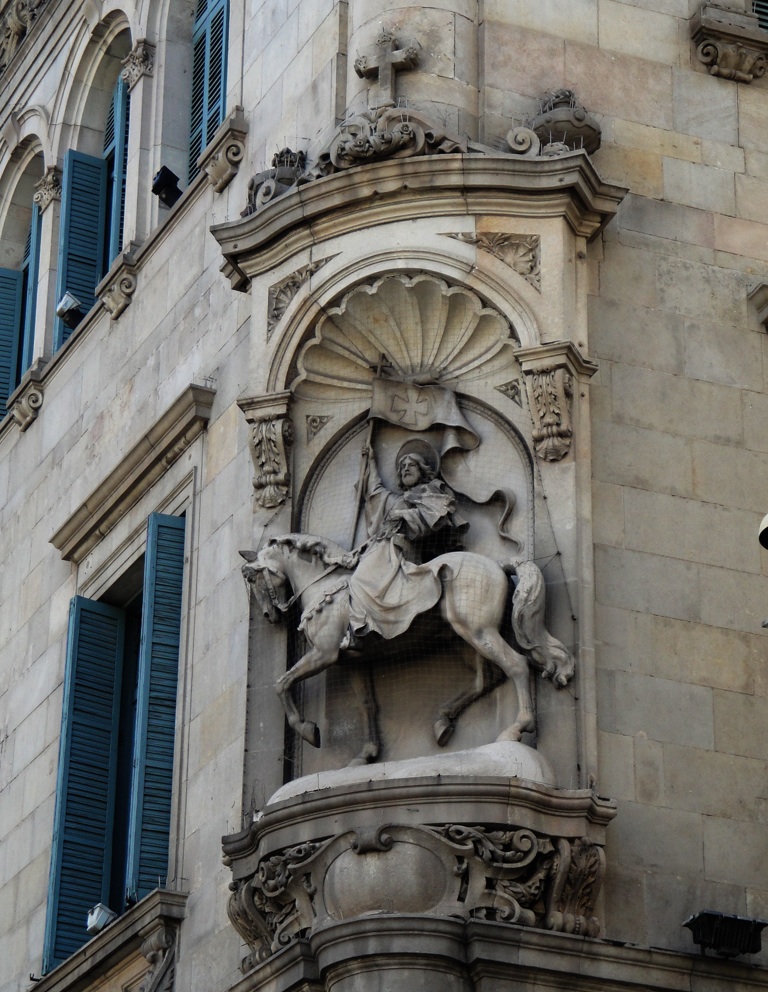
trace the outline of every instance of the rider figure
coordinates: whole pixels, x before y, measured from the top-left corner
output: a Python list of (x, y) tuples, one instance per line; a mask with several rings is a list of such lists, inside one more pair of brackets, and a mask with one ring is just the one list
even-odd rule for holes
[(430, 567), (429, 560), (442, 553), (458, 548), (457, 538), (469, 525), (456, 514), (456, 498), (452, 491), (438, 476), (441, 461), (437, 452), (426, 440), (417, 438), (408, 441), (399, 449), (396, 462), (400, 492), (392, 492), (383, 484), (369, 449), (363, 450), (369, 464), (364, 483), (365, 511), (368, 539), (362, 548), (358, 565), (350, 578), (350, 631), (352, 639), (373, 631), (389, 640), (406, 630), (416, 615), (429, 609), (439, 601), (442, 587), (438, 568)]

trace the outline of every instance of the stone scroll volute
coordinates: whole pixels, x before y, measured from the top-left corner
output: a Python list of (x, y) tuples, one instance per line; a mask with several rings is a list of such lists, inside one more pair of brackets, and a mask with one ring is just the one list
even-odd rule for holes
[(283, 505), (289, 496), (291, 479), (290, 458), (289, 454), (293, 439), (293, 426), (289, 416), (288, 406), (291, 392), (284, 391), (263, 396), (243, 398), (237, 402), (244, 414), (250, 430), (250, 449), (255, 471), (253, 483), (256, 504), (263, 509), (275, 509)]

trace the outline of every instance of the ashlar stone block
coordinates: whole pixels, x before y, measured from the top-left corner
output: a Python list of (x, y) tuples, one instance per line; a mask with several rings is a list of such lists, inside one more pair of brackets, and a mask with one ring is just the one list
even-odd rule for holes
[(594, 155), (595, 163), (603, 177), (612, 182), (629, 187), (636, 195), (660, 199), (663, 194), (663, 177), (661, 156), (654, 152), (624, 147), (603, 143), (601, 147)]
[(757, 333), (746, 327), (701, 320), (686, 320), (683, 337), (685, 341), (685, 372), (689, 377), (757, 392), (763, 388), (762, 354), (763, 332)]
[[(760, 823), (740, 821), (730, 817), (716, 817), (710, 816), (703, 819), (704, 874), (706, 878), (734, 885), (768, 889), (768, 861), (765, 857), (765, 825)], [(738, 843), (733, 842), (738, 836)]]
[(620, 301), (594, 296), (589, 298), (590, 349), (600, 365), (605, 358), (613, 362), (639, 366), (671, 373), (682, 373), (684, 369), (685, 341), (684, 318), (680, 315), (656, 309), (637, 306)]
[(662, 156), (697, 162), (702, 161), (702, 142), (700, 138), (679, 132), (616, 118), (612, 122), (612, 139), (615, 144), (645, 150)]
[(687, 438), (679, 437), (661, 430), (642, 429), (596, 419), (592, 424), (593, 446), (593, 476), (601, 481), (681, 495), (693, 495), (694, 489), (691, 444)]
[(679, 21), (677, 17), (637, 7), (632, 4), (610, 0), (600, 0), (598, 26), (601, 48), (672, 66), (680, 65), (683, 53), (687, 57), (687, 49), (683, 52), (679, 43)]
[(736, 199), (733, 173), (706, 165), (688, 162), (678, 159), (666, 159), (663, 166), (664, 198), (670, 201), (729, 215), (736, 214)]
[(512, 24), (564, 38), (570, 38), (588, 44), (596, 45), (598, 40), (598, 0), (572, 0), (567, 4), (563, 4), (557, 0), (542, 0), (534, 6), (523, 0), (485, 0), (484, 6), (485, 20)]
[(683, 68), (673, 72), (674, 118), (674, 130), (712, 140), (732, 144), (742, 144), (737, 139), (738, 106), (740, 111), (743, 87), (723, 85), (723, 81), (704, 73), (693, 73)]
[(561, 36), (542, 33), (517, 24), (492, 21), (487, 18), (480, 26), (480, 53), (485, 69), (485, 79), (501, 91), (516, 93), (527, 99), (526, 113), (532, 113), (538, 110), (539, 102), (544, 93), (555, 90), (561, 86), (565, 73), (565, 44)]
[(702, 818), (699, 814), (625, 802), (622, 806), (622, 815), (617, 818), (608, 834), (607, 851), (617, 857), (620, 867), (650, 870), (660, 870), (666, 873), (701, 876), (704, 859)]

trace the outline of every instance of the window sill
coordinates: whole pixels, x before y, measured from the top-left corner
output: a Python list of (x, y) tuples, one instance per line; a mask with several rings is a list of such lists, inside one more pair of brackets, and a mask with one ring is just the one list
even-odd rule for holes
[(153, 972), (168, 967), (175, 958), (177, 930), (186, 913), (187, 894), (159, 889), (149, 894), (34, 985), (35, 992), (78, 992), (91, 986), (109, 972), (118, 969), (139, 971), (145, 968), (147, 959)]

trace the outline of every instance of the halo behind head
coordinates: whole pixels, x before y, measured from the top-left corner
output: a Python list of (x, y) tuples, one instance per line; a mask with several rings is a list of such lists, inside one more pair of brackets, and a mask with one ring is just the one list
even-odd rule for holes
[(404, 456), (410, 454), (414, 454), (419, 455), (434, 472), (436, 476), (440, 470), (441, 460), (437, 451), (432, 444), (422, 438), (413, 438), (405, 442), (398, 451), (396, 458), (396, 465), (398, 465)]

